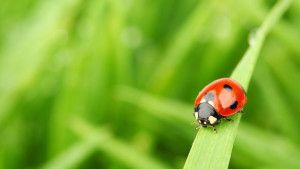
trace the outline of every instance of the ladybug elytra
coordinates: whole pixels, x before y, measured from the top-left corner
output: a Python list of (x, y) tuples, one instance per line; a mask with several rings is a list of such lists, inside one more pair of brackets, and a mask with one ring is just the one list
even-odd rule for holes
[(242, 112), (241, 110), (245, 105), (247, 100), (246, 93), (242, 86), (237, 82), (230, 78), (223, 78), (214, 81), (202, 89), (198, 95), (195, 102), (194, 109), (194, 116), (199, 123), (199, 124), (195, 129), (201, 127), (212, 127), (215, 133), (216, 131), (214, 126), (220, 124), (223, 119), (227, 121), (233, 121), (232, 119), (228, 119), (227, 116), (230, 116), (238, 112)]

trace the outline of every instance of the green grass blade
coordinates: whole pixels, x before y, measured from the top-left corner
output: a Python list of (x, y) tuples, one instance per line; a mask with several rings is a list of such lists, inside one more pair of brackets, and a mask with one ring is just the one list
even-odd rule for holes
[(72, 131), (76, 131), (77, 133), (75, 134), (80, 134), (85, 136), (79, 141), (69, 148), (65, 150), (50, 161), (43, 166), (42, 169), (50, 169), (65, 168), (63, 169), (73, 168), (77, 167), (79, 164), (89, 157), (92, 153), (96, 151), (99, 144), (102, 144), (109, 139), (111, 134), (107, 130), (106, 128), (99, 128), (96, 130), (91, 131), (87, 126), (88, 125), (80, 121), (83, 121), (79, 119), (81, 118), (77, 117), (73, 119), (75, 120), (71, 120), (69, 125), (70, 125)]
[[(150, 169), (154, 168), (159, 169), (169, 169), (168, 166), (155, 159), (151, 157), (134, 150), (134, 148), (120, 141), (113, 137), (109, 130), (105, 127), (100, 128), (96, 128), (89, 124), (80, 117), (76, 116), (70, 123), (70, 127), (73, 132), (80, 137), (81, 141), (78, 142), (68, 149), (64, 151), (52, 160), (43, 166), (42, 169), (70, 168), (74, 168), (76, 167), (87, 158), (94, 152), (98, 150), (102, 151), (110, 155), (114, 160), (123, 162), (124, 163), (131, 168), (141, 168)], [(137, 162), (136, 159), (140, 159)]]
[(60, 154), (52, 160), (50, 161), (42, 167), (40, 168), (43, 169), (53, 169), (62, 168), (66, 169), (70, 168), (74, 168), (77, 166), (93, 153), (96, 149), (97, 145), (101, 143), (107, 136), (100, 135), (93, 133), (91, 133), (91, 134), (87, 136), (87, 138), (75, 144), (70, 148), (65, 150)]
[[(234, 141), (236, 135), (238, 130), (238, 126), (240, 121), (241, 115), (239, 114), (232, 119), (236, 120), (232, 123), (224, 123), (217, 128), (219, 134), (214, 134), (212, 130), (200, 129), (195, 139), (190, 152), (187, 159), (184, 168), (186, 169), (203, 168), (207, 169), (210, 168), (217, 169), (228, 168), (229, 162)], [(256, 64), (257, 59), (265, 38), (270, 31), (274, 25), (279, 19), (288, 7), (292, 1), (290, 0), (282, 0), (277, 3), (273, 8), (265, 20), (262, 25), (255, 33), (250, 40), (250, 46), (240, 62), (239, 63), (230, 77), (236, 80), (247, 90), (252, 74)]]
[(89, 124), (80, 117), (75, 117), (71, 124), (71, 128), (74, 133), (80, 137), (85, 140), (91, 135), (98, 136), (102, 136), (104, 135), (106, 139), (98, 142), (95, 148), (109, 155), (115, 161), (121, 162), (126, 165), (130, 168), (137, 169), (143, 168), (144, 169), (170, 169), (170, 167), (166, 165), (162, 162), (148, 155), (135, 150), (135, 148), (112, 136), (110, 132), (106, 128), (100, 129), (95, 127)]
[(189, 50), (196, 35), (200, 34), (204, 29), (200, 26), (208, 19), (212, 12), (215, 4), (210, 1), (199, 1), (198, 5), (196, 6), (194, 11), (191, 15), (179, 30), (176, 34), (175, 38), (168, 48), (164, 54), (164, 58), (158, 66), (149, 80), (149, 86), (151, 90), (161, 92), (167, 85), (174, 75), (176, 69), (182, 62), (187, 55), (184, 54)]

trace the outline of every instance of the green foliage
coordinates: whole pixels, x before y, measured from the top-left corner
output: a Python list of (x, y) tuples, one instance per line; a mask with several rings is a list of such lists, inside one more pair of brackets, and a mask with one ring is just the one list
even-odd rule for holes
[[(123, 168), (183, 168), (196, 133), (190, 123), (194, 121), (193, 112), (193, 103), (197, 94), (205, 85), (218, 78), (231, 76), (248, 89), (248, 102), (244, 109), (246, 113), (239, 126), (240, 115), (234, 115), (235, 123), (224, 122), (217, 126), (218, 134), (214, 134), (211, 129), (200, 129), (185, 167), (199, 168), (198, 163), (205, 168), (226, 168), (229, 162), (229, 168), (299, 168), (300, 149), (299, 124), (297, 120), (300, 116), (299, 92), (300, 76), (299, 24), (300, 6), (299, 1), (295, 1), (283, 16), (279, 22), (275, 23), (288, 6), (289, 0), (280, 1), (278, 6), (274, 8), (275, 0), (262, 1), (256, 0), (236, 1), (232, 0), (218, 1), (201, 0), (179, 1), (161, 0), (157, 1), (137, 0), (97, 0), (83, 1), (79, 0), (27, 1), (0, 1), (0, 130), (0, 169), (39, 168), (106, 168), (110, 169)], [(252, 44), (244, 57), (242, 57), (248, 47), (249, 33)], [(253, 68), (260, 52), (257, 68)], [(253, 72), (253, 80), (249, 82)]]

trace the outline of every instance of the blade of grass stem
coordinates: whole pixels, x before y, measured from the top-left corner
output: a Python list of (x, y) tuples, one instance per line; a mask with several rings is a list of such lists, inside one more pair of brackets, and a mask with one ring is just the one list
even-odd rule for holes
[[(233, 117), (235, 121), (232, 123), (226, 123), (221, 125), (216, 129), (219, 131), (216, 135), (210, 130), (200, 129), (195, 139), (190, 152), (187, 158), (184, 168), (186, 169), (203, 168), (207, 169), (211, 168), (215, 169), (216, 168), (220, 169), (224, 168), (228, 168), (229, 163), (233, 145), (235, 137), (237, 133), (241, 116), (242, 115), (238, 114)], [(256, 64), (257, 59), (265, 38), (272, 28), (289, 6), (292, 1), (290, 0), (281, 0), (283, 1), (278, 1), (264, 21), (261, 27), (255, 32), (250, 40), (250, 46), (241, 60), (233, 72), (231, 77), (237, 81), (247, 90), (254, 69)]]

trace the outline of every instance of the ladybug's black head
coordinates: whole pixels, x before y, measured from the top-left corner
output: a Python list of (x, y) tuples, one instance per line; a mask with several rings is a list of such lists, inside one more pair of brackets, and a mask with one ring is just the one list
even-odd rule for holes
[(205, 102), (203, 103), (201, 103), (195, 107), (194, 111), (194, 115), (197, 121), (204, 126), (211, 125), (215, 125), (219, 123), (220, 122), (221, 116), (219, 114), (209, 103)]

